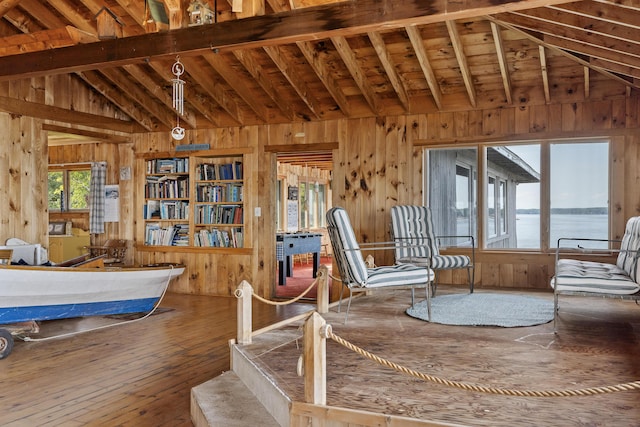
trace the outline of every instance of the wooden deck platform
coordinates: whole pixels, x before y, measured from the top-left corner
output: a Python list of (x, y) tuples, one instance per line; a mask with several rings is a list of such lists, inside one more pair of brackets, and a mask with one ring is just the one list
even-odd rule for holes
[[(212, 297), (169, 294), (162, 306), (173, 309), (129, 325), (47, 342), (17, 343), (12, 354), (0, 362), (0, 426), (190, 426), (190, 390), (229, 369), (229, 339), (235, 336), (236, 298)], [(381, 292), (354, 302), (348, 324), (342, 325), (343, 315), (332, 311), (326, 317), (336, 334), (378, 355), (420, 371), (448, 379), (491, 386), (524, 389), (562, 389), (609, 385), (640, 379), (640, 308), (632, 302), (578, 297), (562, 297), (559, 336), (553, 336), (551, 324), (527, 328), (488, 328), (441, 326), (413, 319), (403, 314), (410, 298), (406, 292)], [(346, 350), (334, 342), (328, 342), (328, 404), (473, 426), (640, 426), (640, 391), (576, 398), (514, 398), (468, 392), (425, 382), (385, 369)], [(252, 344), (257, 363), (295, 399), (302, 399), (302, 379), (294, 373), (300, 350), (294, 338), (301, 333), (295, 325), (277, 332), (286, 337), (281, 344), (260, 348), (260, 337)], [(254, 324), (255, 329), (308, 310), (309, 304), (275, 307), (255, 303)], [(87, 327), (89, 322), (72, 319), (42, 326), (42, 334)]]
[[(335, 334), (380, 357), (417, 371), (444, 379), (495, 388), (526, 390), (562, 390), (613, 385), (640, 380), (640, 309), (634, 302), (580, 297), (562, 297), (558, 334), (553, 334), (553, 323), (531, 327), (514, 328), (449, 326), (432, 324), (409, 317), (404, 312), (409, 303), (409, 291), (382, 292), (353, 301), (348, 323), (343, 325), (344, 314), (332, 312), (325, 316)], [(467, 391), (433, 383), (402, 374), (368, 360), (331, 340), (327, 344), (327, 405), (438, 422), (474, 426), (640, 426), (640, 390), (584, 397), (553, 397), (547, 398), (513, 397)], [(254, 361), (295, 401), (303, 401), (304, 383), (296, 373), (296, 362), (302, 351), (299, 325), (292, 325), (284, 330), (279, 330), (280, 342), (273, 344), (273, 337), (257, 338), (245, 351), (255, 354)], [(552, 293), (535, 293), (540, 297), (552, 299)]]

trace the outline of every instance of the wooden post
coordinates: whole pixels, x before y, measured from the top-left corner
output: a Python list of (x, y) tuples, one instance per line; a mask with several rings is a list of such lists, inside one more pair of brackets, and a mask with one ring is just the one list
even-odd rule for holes
[(315, 404), (326, 405), (326, 339), (321, 333), (327, 325), (324, 319), (315, 311), (306, 321), (304, 327), (304, 357), (303, 361), (304, 369), (304, 378), (305, 402)]
[(317, 313), (323, 314), (328, 312), (329, 298), (329, 286), (328, 277), (329, 279), (328, 267), (324, 265), (320, 265), (317, 275), (319, 279), (318, 281), (317, 296)]
[(237, 342), (242, 345), (251, 344), (252, 340), (252, 298), (253, 290), (250, 284), (245, 280), (243, 280), (238, 287), (236, 291), (236, 295), (238, 299), (237, 310)]

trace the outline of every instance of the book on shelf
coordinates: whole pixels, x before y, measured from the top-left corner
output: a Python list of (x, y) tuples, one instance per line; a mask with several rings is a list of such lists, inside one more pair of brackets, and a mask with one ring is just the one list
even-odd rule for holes
[(161, 215), (160, 210), (160, 201), (154, 200), (147, 200), (147, 202), (144, 206), (144, 217), (145, 219), (149, 219), (160, 218)]
[(145, 226), (145, 244), (155, 246), (188, 246), (189, 242), (189, 228), (188, 224), (177, 224), (163, 227), (158, 223), (147, 223)]
[(148, 160), (146, 164), (147, 168), (147, 174), (179, 173), (187, 173), (189, 170), (189, 158), (161, 158), (159, 159), (152, 159)]
[(223, 230), (216, 228), (209, 229), (203, 229), (195, 234), (194, 245), (201, 247), (231, 247), (238, 248), (243, 247), (242, 231), (239, 229)]
[(239, 180), (243, 179), (243, 168), (242, 161), (236, 161), (229, 163), (205, 163), (199, 164), (196, 168), (196, 175), (198, 180)]

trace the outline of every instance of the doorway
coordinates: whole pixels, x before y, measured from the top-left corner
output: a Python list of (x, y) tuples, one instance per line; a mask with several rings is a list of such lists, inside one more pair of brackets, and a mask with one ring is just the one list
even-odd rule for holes
[[(326, 212), (332, 205), (332, 193), (331, 188), (333, 163), (331, 150), (277, 152), (276, 221), (276, 247), (277, 269), (275, 289), (275, 296), (279, 298), (291, 298), (296, 297), (309, 288), (315, 279), (315, 274), (319, 265), (324, 264), (331, 268), (331, 248), (326, 228)], [(316, 291), (313, 287), (303, 298), (309, 300), (316, 300)]]

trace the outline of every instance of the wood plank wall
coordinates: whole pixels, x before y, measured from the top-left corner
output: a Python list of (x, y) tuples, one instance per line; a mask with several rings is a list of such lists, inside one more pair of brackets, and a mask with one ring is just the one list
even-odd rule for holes
[[(241, 280), (249, 280), (258, 294), (270, 296), (276, 281), (275, 240), (275, 210), (276, 154), (265, 150), (270, 145), (338, 143), (334, 151), (333, 204), (347, 208), (360, 241), (386, 240), (389, 235), (389, 208), (397, 203), (422, 203), (422, 153), (425, 146), (475, 142), (487, 142), (604, 136), (614, 140), (611, 197), (613, 236), (620, 236), (627, 217), (640, 214), (639, 95), (632, 90), (627, 97), (598, 101), (547, 105), (518, 106), (485, 110), (257, 126), (191, 131), (182, 143), (209, 143), (212, 148), (250, 147), (252, 151), (245, 166), (248, 179), (247, 212), (254, 213), (254, 207), (262, 207), (262, 216), (248, 216), (251, 251), (240, 253), (215, 252), (211, 253), (131, 252), (131, 262), (183, 262), (189, 270), (173, 286), (172, 291), (197, 294), (230, 295)], [(0, 125), (5, 131), (0, 134), (0, 165), (10, 172), (0, 177), (0, 193), (7, 202), (0, 205), (0, 242), (11, 236), (46, 244), (47, 217), (46, 177), (47, 153), (51, 163), (106, 160), (109, 164), (107, 183), (121, 185), (121, 221), (107, 226), (107, 233), (93, 239), (124, 238), (135, 242), (140, 240), (142, 226), (139, 221), (142, 201), (136, 190), (140, 184), (140, 154), (173, 150), (174, 144), (167, 132), (132, 135), (132, 144), (96, 144), (47, 148), (41, 120), (0, 114)], [(478, 251), (476, 286), (515, 286), (547, 288), (553, 265), (552, 254), (506, 253)], [(26, 87), (0, 86), (0, 93), (36, 100), (61, 84), (68, 89), (65, 101), (79, 111), (98, 112), (101, 106), (91, 96), (83, 98), (72, 82), (47, 79), (31, 79), (38, 84)], [(133, 180), (119, 182), (120, 166), (133, 166)], [(462, 272), (441, 277), (444, 282), (465, 283), (466, 275)], [(391, 261), (390, 255), (377, 258), (379, 264)], [(116, 112), (106, 110), (105, 114), (117, 116)], [(295, 137), (304, 132), (304, 138)]]

